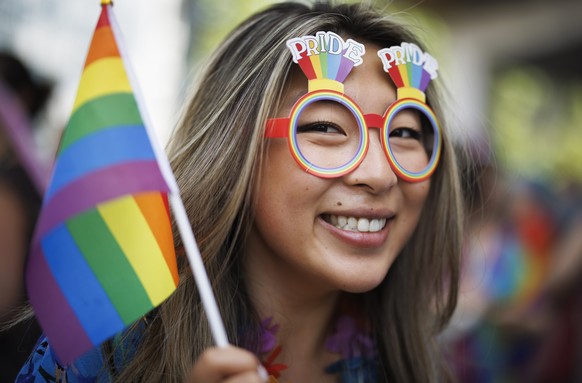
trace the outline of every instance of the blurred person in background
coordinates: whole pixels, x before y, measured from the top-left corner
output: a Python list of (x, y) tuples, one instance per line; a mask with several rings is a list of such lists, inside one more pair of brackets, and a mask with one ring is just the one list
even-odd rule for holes
[(31, 122), (40, 112), (50, 96), (51, 86), (47, 83), (34, 78), (29, 69), (16, 57), (9, 53), (0, 52), (0, 95), (1, 99), (0, 112), (0, 343), (0, 383), (13, 381), (19, 369), (26, 359), (40, 334), (40, 328), (34, 319), (6, 329), (16, 312), (20, 311), (26, 299), (24, 284), (24, 264), (41, 203), (41, 188), (32, 175), (29, 164), (35, 160), (35, 148), (32, 141), (23, 139), (32, 137)]
[[(582, 311), (582, 185), (576, 182), (568, 182), (568, 186), (556, 192), (557, 207), (556, 212), (556, 237), (546, 277), (542, 284), (540, 293), (536, 302), (535, 312), (517, 319), (523, 321), (524, 326), (532, 327), (537, 331), (539, 343), (526, 372), (525, 378), (526, 382), (582, 382), (582, 376)], [(529, 325), (541, 322), (538, 326)], [(537, 316), (542, 320), (536, 320)]]
[(475, 167), (469, 177), (476, 186), (468, 192), (470, 212), (465, 246), (458, 308), (452, 321), (453, 325), (444, 340), (449, 345), (454, 373), (460, 382), (528, 382), (580, 382), (582, 377), (579, 364), (582, 353), (582, 205), (580, 188), (573, 186), (560, 193), (554, 185), (526, 180), (515, 180), (489, 162)]

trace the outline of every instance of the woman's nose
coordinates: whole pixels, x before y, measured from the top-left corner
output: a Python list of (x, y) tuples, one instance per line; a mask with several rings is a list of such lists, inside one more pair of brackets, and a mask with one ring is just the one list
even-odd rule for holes
[(345, 182), (351, 185), (367, 187), (373, 192), (378, 194), (386, 191), (396, 184), (398, 179), (391, 167), (382, 145), (380, 135), (381, 130), (374, 127), (369, 130), (370, 135), (368, 151), (359, 166), (350, 173), (344, 176)]

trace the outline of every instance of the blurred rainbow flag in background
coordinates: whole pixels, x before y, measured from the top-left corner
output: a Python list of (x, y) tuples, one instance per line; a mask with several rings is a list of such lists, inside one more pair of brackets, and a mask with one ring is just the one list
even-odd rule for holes
[(51, 179), (36, 228), (27, 265), (26, 280), (29, 297), (39, 322), (61, 362), (68, 364), (85, 352), (118, 333), (162, 302), (175, 290), (178, 279), (167, 196), (170, 190), (164, 178), (129, 81), (116, 39), (116, 26), (109, 1), (102, 0), (102, 9), (88, 54), (71, 116), (63, 135)]

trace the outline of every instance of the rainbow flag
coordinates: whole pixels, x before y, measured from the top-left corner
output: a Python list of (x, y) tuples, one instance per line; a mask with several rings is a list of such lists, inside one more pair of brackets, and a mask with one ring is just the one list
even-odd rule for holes
[(71, 116), (63, 134), (54, 168), (32, 242), (26, 272), (26, 281), (29, 297), (38, 319), (60, 361), (66, 364), (118, 333), (166, 299), (176, 288), (178, 278), (167, 196), (170, 190), (163, 175), (131, 87), (116, 38), (116, 26), (109, 1), (102, 1), (102, 9), (90, 47)]

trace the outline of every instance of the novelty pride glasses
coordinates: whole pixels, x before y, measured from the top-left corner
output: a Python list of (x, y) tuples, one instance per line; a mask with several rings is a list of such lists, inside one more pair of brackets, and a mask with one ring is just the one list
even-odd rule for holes
[(364, 114), (358, 105), (343, 92), (343, 82), (353, 67), (361, 64), (365, 46), (350, 39), (344, 42), (342, 38), (333, 32), (319, 32), (315, 35), (288, 40), (287, 44), (293, 55), (293, 60), (299, 64), (309, 81), (309, 91), (295, 103), (288, 118), (273, 118), (268, 120), (265, 134), (266, 138), (287, 138), (291, 154), (300, 167), (309, 173), (324, 178), (335, 178), (349, 173), (359, 166), (366, 154), (369, 146), (369, 128), (379, 128), (382, 146), (393, 171), (402, 179), (408, 182), (420, 182), (431, 176), (439, 161), (441, 149), (441, 130), (437, 119), (431, 108), (426, 104), (424, 91), (432, 78), (436, 78), (437, 61), (413, 44), (404, 43), (400, 46), (383, 49), (378, 52), (384, 67), (397, 87), (397, 100), (389, 106), (382, 116), (375, 114)]

